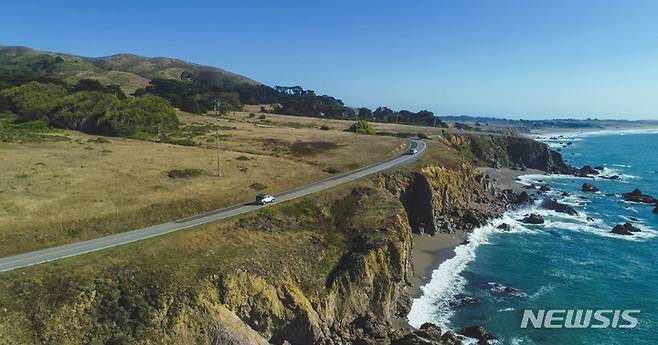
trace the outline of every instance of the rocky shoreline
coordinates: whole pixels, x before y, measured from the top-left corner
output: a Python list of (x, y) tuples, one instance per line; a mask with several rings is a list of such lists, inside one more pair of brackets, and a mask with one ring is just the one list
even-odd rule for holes
[[(472, 230), (514, 208), (523, 206), (529, 200), (528, 192), (534, 194), (517, 181), (518, 177), (530, 173), (544, 173), (543, 171), (532, 169), (530, 171), (506, 168), (482, 168), (477, 170), (485, 183), (486, 189), (490, 194), (490, 198), (471, 206), (478, 211), (477, 221), (458, 219), (452, 219), (451, 226), (445, 228), (453, 231), (442, 230), (432, 235), (415, 233), (413, 238), (412, 259), (415, 271), (412, 288), (412, 296), (419, 297), (420, 293), (420, 286), (427, 284), (430, 280), (432, 272), (443, 262), (454, 256), (454, 249), (465, 241)], [(477, 339), (482, 344), (487, 344), (496, 338), (494, 333), (488, 331), (477, 325), (467, 326), (459, 332), (463, 335), (458, 335), (449, 330), (442, 333), (438, 326), (428, 323), (422, 325), (420, 329), (415, 329), (406, 323), (406, 319), (396, 321), (402, 333), (407, 333), (401, 338), (391, 343), (401, 345), (425, 344), (429, 345), (454, 344), (462, 344), (466, 336)]]

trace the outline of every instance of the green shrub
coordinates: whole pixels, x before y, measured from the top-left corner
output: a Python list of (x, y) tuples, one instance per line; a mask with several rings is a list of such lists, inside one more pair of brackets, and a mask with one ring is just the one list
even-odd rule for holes
[(326, 125), (323, 125), (319, 128), (322, 130), (329, 130), (332, 128)]
[(417, 133), (417, 137), (420, 139), (429, 139), (431, 138), (427, 135), (423, 133)]
[(97, 92), (81, 91), (65, 97), (55, 102), (56, 105), (51, 113), (47, 115), (50, 123), (54, 127), (71, 129), (90, 132), (104, 131), (99, 128), (99, 120), (106, 116), (108, 111), (116, 108), (120, 103), (118, 99), (114, 95)]
[(355, 123), (349, 128), (349, 131), (362, 134), (371, 135), (375, 135), (376, 131), (374, 127), (368, 122), (364, 120), (360, 120)]
[(246, 156), (242, 155), (237, 157), (236, 156), (236, 160), (247, 161), (245, 160), (250, 160), (250, 158)]
[(8, 110), (13, 112), (20, 116), (22, 120), (26, 121), (42, 119), (45, 119), (47, 114), (56, 106), (55, 102), (68, 94), (67, 90), (62, 86), (50, 84), (44, 84), (36, 82), (30, 82), (26, 84), (8, 89), (0, 92), (0, 98), (3, 98), (2, 107), (8, 107), (11, 109), (0, 109), (0, 111)]
[(249, 113), (248, 117), (250, 118), (254, 118), (255, 116), (255, 114), (253, 113)]
[(132, 98), (122, 102), (118, 109), (109, 111), (106, 115), (104, 121), (112, 132), (119, 136), (129, 136), (134, 133), (140, 131), (148, 133), (156, 133), (161, 129), (166, 129), (174, 127), (179, 123), (175, 113), (175, 109), (164, 99), (160, 97), (147, 94), (141, 97)]
[(94, 139), (89, 139), (88, 142), (100, 144), (107, 144), (111, 143), (109, 140), (103, 137), (98, 137)]
[(167, 172), (167, 176), (170, 178), (175, 179), (188, 178), (197, 177), (203, 175), (204, 171), (201, 169), (191, 168), (188, 168), (184, 169), (174, 169)]
[[(69, 95), (67, 89), (59, 85), (31, 82), (20, 86), (0, 91), (0, 112), (6, 111), (15, 113), (18, 117), (17, 122), (30, 122), (36, 120), (47, 121), (48, 125), (59, 128), (74, 129), (89, 133), (147, 139), (159, 132), (177, 127), (178, 123), (174, 108), (165, 99), (149, 94), (138, 97), (122, 100), (107, 90), (101, 91), (79, 91)], [(33, 129), (35, 125), (43, 128), (43, 122), (26, 124)]]
[(267, 117), (263, 114), (262, 114), (257, 118), (261, 120), (267, 119), (265, 118)]
[(14, 127), (19, 130), (23, 130), (37, 132), (45, 132), (51, 130), (48, 126), (48, 122), (44, 120), (32, 120), (34, 121), (29, 121), (21, 123), (16, 124)]

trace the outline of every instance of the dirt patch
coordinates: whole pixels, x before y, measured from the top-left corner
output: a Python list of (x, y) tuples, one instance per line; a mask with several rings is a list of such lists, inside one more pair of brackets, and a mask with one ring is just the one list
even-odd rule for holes
[(325, 141), (298, 141), (289, 146), (290, 151), (295, 154), (305, 156), (310, 155), (314, 155), (336, 149), (339, 147), (336, 143)]

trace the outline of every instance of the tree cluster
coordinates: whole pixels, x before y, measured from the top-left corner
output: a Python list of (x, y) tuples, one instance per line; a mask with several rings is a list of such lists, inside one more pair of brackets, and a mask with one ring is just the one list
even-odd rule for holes
[(236, 111), (242, 109), (242, 104), (240, 100), (240, 94), (234, 91), (225, 89), (218, 85), (206, 84), (199, 81), (191, 80), (184, 80), (162, 79), (152, 79), (149, 86), (136, 90), (135, 96), (141, 96), (147, 94), (152, 94), (157, 95), (167, 100), (174, 106), (191, 113), (205, 113), (214, 109), (217, 101), (221, 101), (222, 111)]
[(54, 84), (45, 84), (34, 81), (22, 85), (0, 91), (0, 112), (8, 112), (16, 114), (19, 122), (42, 121), (53, 127), (78, 130), (84, 132), (103, 135), (139, 137), (145, 134), (156, 134), (160, 130), (174, 126), (178, 123), (174, 108), (164, 99), (157, 96), (147, 94), (140, 97), (120, 99), (110, 88), (103, 91), (87, 91), (88, 86), (95, 84), (84, 81), (73, 86), (69, 89), (63, 86)]

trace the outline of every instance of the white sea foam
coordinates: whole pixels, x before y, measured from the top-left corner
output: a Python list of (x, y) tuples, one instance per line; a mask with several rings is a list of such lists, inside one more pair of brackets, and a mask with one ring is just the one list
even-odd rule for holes
[(515, 337), (511, 339), (510, 344), (513, 345), (518, 345), (525, 344), (527, 339), (519, 337)]
[[(462, 293), (466, 282), (461, 274), (468, 264), (476, 258), (476, 249), (481, 245), (487, 244), (489, 236), (494, 233), (536, 233), (537, 231), (529, 229), (517, 220), (529, 210), (519, 210), (506, 213), (501, 217), (494, 220), (488, 224), (476, 229), (470, 234), (468, 242), (455, 248), (455, 256), (443, 262), (433, 273), (429, 283), (421, 287), (422, 295), (413, 302), (408, 318), (409, 323), (413, 326), (418, 327), (426, 322), (432, 322), (444, 328), (450, 328), (449, 319), (453, 314), (450, 303), (458, 294)], [(510, 224), (510, 230), (502, 230), (497, 227), (503, 223)]]
[[(583, 233), (590, 233), (595, 235), (630, 241), (644, 241), (658, 236), (658, 231), (643, 224), (636, 224), (642, 231), (630, 236), (623, 236), (610, 233), (613, 224), (607, 224), (601, 219), (591, 216), (580, 206), (591, 201), (582, 199), (580, 193), (574, 193), (568, 196), (561, 196), (559, 189), (546, 193), (564, 203), (576, 207), (578, 215), (570, 215), (540, 208), (541, 203), (519, 210), (507, 212), (501, 217), (482, 227), (476, 229), (470, 234), (468, 242), (455, 248), (455, 256), (443, 262), (433, 273), (429, 283), (421, 287), (422, 296), (415, 299), (407, 319), (412, 326), (418, 327), (426, 322), (432, 322), (444, 328), (451, 328), (450, 318), (455, 314), (451, 307), (451, 303), (458, 294), (463, 293), (466, 281), (461, 274), (476, 257), (477, 248), (481, 245), (486, 245), (491, 235), (497, 233), (510, 233), (557, 234), (553, 231), (545, 231), (546, 227)], [(588, 179), (567, 175), (538, 175), (524, 175), (519, 177), (520, 183), (526, 185), (539, 185), (541, 180), (558, 179)], [(528, 213), (537, 213), (545, 219), (545, 223), (540, 225), (530, 225), (522, 223), (521, 219)], [(554, 287), (550, 285), (542, 287), (528, 298), (533, 299), (551, 291)], [(510, 225), (510, 230), (502, 230), (497, 227), (503, 223)], [(558, 233), (559, 237), (564, 240), (571, 240), (571, 236)], [(552, 272), (566, 278), (583, 278), (581, 277), (569, 277), (563, 272)], [(607, 173), (616, 174), (618, 170), (608, 169)], [(514, 343), (521, 343), (525, 341), (520, 338), (514, 338), (519, 341)]]
[(437, 269), (433, 271), (431, 279), (429, 283), (421, 287), (422, 295), (413, 302), (411, 310), (407, 317), (411, 326), (418, 327), (426, 322), (431, 322), (437, 324), (441, 327), (445, 328), (449, 327), (449, 318), (454, 314), (450, 307), (450, 301), (463, 290), (465, 283), (465, 279), (460, 275), (469, 263), (475, 259), (477, 247), (482, 244), (486, 244), (489, 236), (493, 231), (493, 225), (487, 225), (473, 231), (469, 237), (468, 243), (459, 246), (455, 248), (455, 256), (443, 262)]
[(592, 131), (582, 131), (564, 132), (544, 133), (540, 135), (534, 135), (533, 138), (547, 138), (556, 137), (561, 140), (577, 140), (581, 138), (593, 136), (610, 135), (620, 135), (622, 136), (628, 134), (651, 134), (658, 133), (658, 129), (654, 128), (646, 128), (644, 129), (629, 129), (621, 130), (615, 129)]
[(534, 293), (529, 296), (530, 301), (531, 300), (534, 300), (544, 295), (545, 294), (554, 290), (554, 286), (551, 284), (547, 284), (549, 285), (542, 286)]
[(505, 309), (500, 309), (496, 311), (498, 312), (504, 312), (513, 311), (516, 309), (514, 308), (503, 308)]

